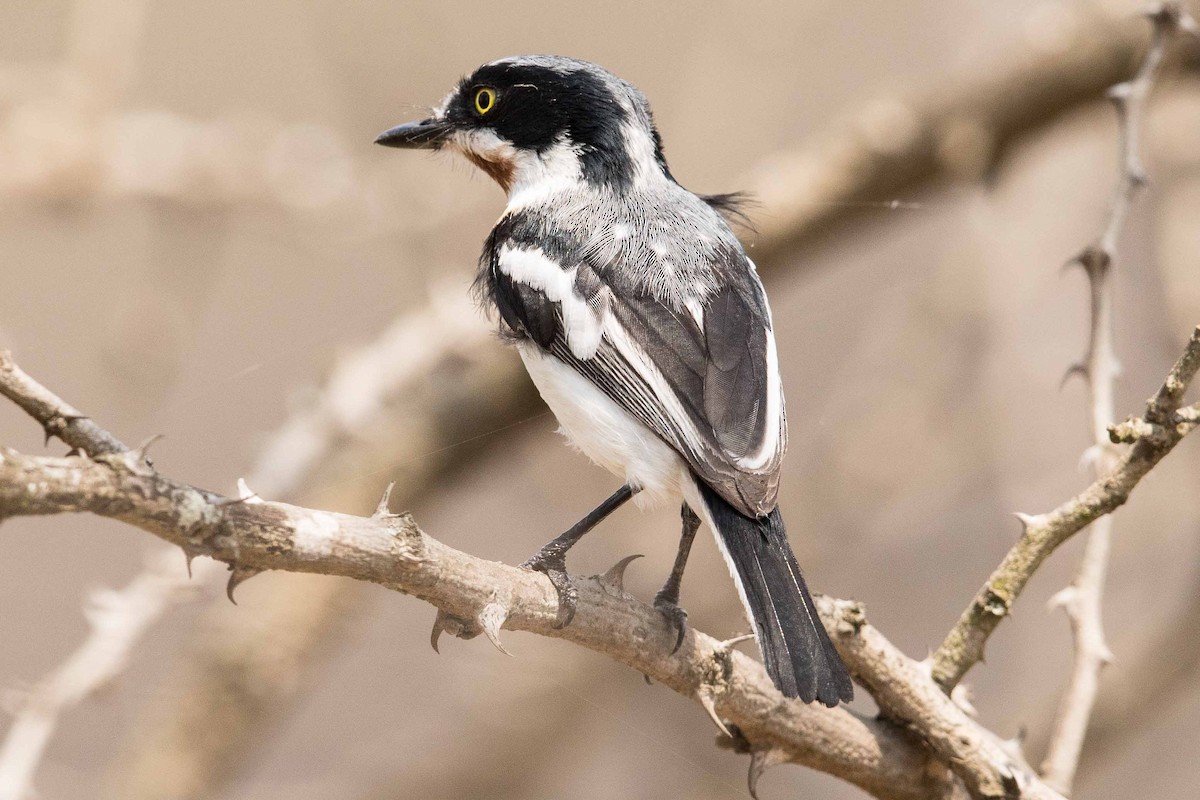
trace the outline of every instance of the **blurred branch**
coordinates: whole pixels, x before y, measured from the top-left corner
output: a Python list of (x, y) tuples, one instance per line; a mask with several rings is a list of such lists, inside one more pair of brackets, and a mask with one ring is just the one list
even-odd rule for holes
[[(1081, 506), (1072, 500), (1046, 515), (1018, 515), (1024, 528), (1023, 535), (962, 616), (934, 656), (934, 676), (945, 688), (954, 688), (969, 668), (982, 658), (985, 642), (1046, 556), (1070, 536), (1120, 505), (1140, 476), (1137, 461), (1151, 459), (1147, 470), (1165, 453), (1157, 454), (1145, 439), (1120, 461), (1112, 451), (1109, 427), (1113, 417), (1112, 386), (1116, 369), (1111, 337), (1111, 290), (1106, 277), (1116, 249), (1116, 241), (1135, 190), (1146, 181), (1138, 149), (1138, 122), (1143, 103), (1164, 60), (1168, 42), (1178, 30), (1192, 31), (1196, 25), (1177, 2), (1155, 5), (1149, 14), (1153, 22), (1152, 43), (1135, 78), (1110, 90), (1121, 120), (1122, 150), (1122, 176), (1113, 198), (1104, 230), (1098, 242), (1085, 249), (1076, 259), (1087, 270), (1091, 289), (1092, 314), (1087, 362), (1073, 369), (1087, 376), (1091, 401), (1091, 425), (1097, 453), (1097, 480), (1088, 492), (1121, 475), (1122, 485), (1094, 498), (1103, 501), (1121, 499), (1109, 508)], [(1089, 593), (1097, 595), (1102, 585), (1110, 522), (1104, 521), (1097, 542), (1084, 558), (1085, 584)], [(1163, 418), (1177, 414), (1185, 386), (1196, 370), (1186, 354), (1176, 368), (1190, 368), (1176, 398), (1173, 394), (1170, 409), (1159, 408), (1151, 401), (1153, 413)], [(1097, 606), (1086, 626), (1093, 641), (1099, 626)], [(1094, 658), (1106, 655), (1101, 634)], [(1188, 353), (1193, 351), (1197, 338), (1194, 333)], [(1161, 446), (1171, 437), (1157, 439)]]
[[(1069, 13), (1081, 15), (1062, 30), (1011, 53), (971, 79), (937, 89), (922, 99), (887, 98), (862, 108), (845, 124), (837, 125), (802, 148), (765, 159), (750, 174), (747, 187), (766, 211), (756, 223), (761, 235), (753, 252), (758, 262), (780, 259), (850, 220), (869, 214), (880, 214), (902, 203), (888, 201), (942, 179), (977, 179), (994, 171), (1013, 143), (1035, 131), (1051, 125), (1070, 110), (1095, 101), (1108, 87), (1124, 79), (1146, 43), (1143, 27), (1130, 15), (1074, 8)], [(1196, 52), (1187, 52), (1180, 66), (1193, 71), (1199, 65)]]
[[(1154, 5), (1146, 13), (1152, 24), (1152, 40), (1137, 74), (1129, 81), (1114, 86), (1109, 92), (1117, 111), (1120, 128), (1120, 176), (1101, 236), (1074, 259), (1083, 267), (1089, 279), (1091, 316), (1087, 357), (1078, 370), (1087, 378), (1094, 476), (1098, 480), (1113, 469), (1119, 457), (1107, 431), (1114, 422), (1115, 386), (1118, 364), (1113, 344), (1113, 286), (1111, 270), (1116, 258), (1119, 237), (1135, 194), (1147, 181), (1138, 146), (1145, 105), (1173, 37), (1180, 31), (1195, 33), (1198, 26), (1177, 1)], [(1112, 516), (1104, 516), (1091, 525), (1077, 571), (1071, 585), (1057, 593), (1049, 604), (1064, 608), (1069, 618), (1075, 649), (1068, 683), (1059, 704), (1041, 772), (1046, 782), (1065, 794), (1070, 794), (1098, 691), (1100, 672), (1113, 659), (1102, 628), (1102, 600), (1112, 535)]]
[(159, 619), (173, 603), (196, 589), (179, 568), (178, 553), (162, 550), (150, 558), (146, 569), (121, 590), (105, 590), (91, 593), (83, 611), (91, 630), (83, 644), (64, 662), (28, 692), (19, 693), (15, 718), (0, 747), (0, 800), (23, 800), (34, 797), (33, 778), (46, 746), (54, 732), (61, 714), (101, 689), (123, 671), (131, 653), (147, 629)]
[[(944, 179), (975, 179), (993, 170), (1016, 139), (1052, 124), (1063, 114), (1094, 99), (1109, 86), (1123, 79), (1144, 44), (1144, 32), (1134, 20), (1093, 10), (1075, 10), (1081, 16), (1059, 32), (1029, 41), (972, 79), (940, 87), (921, 98), (891, 97), (872, 103), (804, 145), (763, 159), (745, 178), (744, 186), (769, 213), (759, 215), (754, 255), (758, 263), (782, 259), (848, 221), (892, 208), (892, 198)], [(79, 105), (95, 105), (80, 88), (79, 70), (87, 60), (71, 56), (71, 77), (7, 109), (10, 125), (0, 127), (0, 200), (7, 194), (85, 199), (99, 195), (163, 198), (191, 204), (277, 203), (296, 213), (339, 209), (338, 219), (393, 224), (412, 215), (398, 213), (380, 190), (387, 183), (371, 161), (357, 158), (334, 130), (314, 125), (285, 125), (271, 120), (198, 120), (166, 109), (112, 109), (84, 114)], [(117, 35), (87, 39), (92, 45), (68, 47), (85, 54), (107, 39), (110, 71), (118, 71), (117, 45), (139, 30), (139, 17), (131, 12)], [(1196, 68), (1195, 53), (1188, 53), (1182, 66)]]
[(1200, 572), (1189, 591), (1187, 605), (1178, 613), (1165, 614), (1164, 619), (1170, 621), (1137, 650), (1131, 663), (1123, 659), (1124, 668), (1107, 677), (1104, 694), (1095, 709), (1088, 735), (1088, 746), (1082, 755), (1080, 772), (1086, 776), (1094, 768), (1111, 762), (1115, 753), (1130, 743), (1130, 732), (1143, 730), (1162, 717), (1166, 710), (1191, 688), (1190, 684), (1200, 672), (1200, 636), (1179, 636), (1180, 631), (1200, 631)]
[[(387, 475), (399, 481), (400, 499), (413, 498), (471, 452), (472, 434), (496, 430), (533, 407), (531, 394), (518, 379), (515, 360), (499, 357), (485, 345), (494, 334), (458, 288), (436, 290), (425, 308), (398, 318), (373, 341), (338, 358), (322, 388), (263, 444), (246, 482), (265, 496), (295, 498), (317, 483), (327, 486), (321, 497), (350, 508), (364, 506), (362, 480), (345, 476)], [(136, 727), (130, 745), (110, 775), (105, 796), (149, 800), (180, 796), (210, 797), (236, 777), (266, 731), (304, 691), (322, 644), (348, 618), (360, 595), (357, 584), (290, 575), (275, 581), (257, 597), (253, 613), (234, 613), (223, 601), (201, 616), (176, 667)]]
[(973, 665), (980, 661), (988, 637), (1005, 617), (1033, 574), (1056, 548), (1084, 527), (1124, 504), (1140, 480), (1197, 424), (1180, 405), (1188, 386), (1200, 367), (1200, 327), (1194, 330), (1184, 352), (1155, 396), (1149, 400), (1145, 416), (1111, 427), (1109, 433), (1113, 442), (1130, 442), (1134, 445), (1119, 459), (1111, 471), (1075, 497), (1047, 513), (1035, 515), (1018, 514), (1023, 527), (1022, 535), (964, 612), (933, 657), (934, 678), (946, 689), (953, 688)]
[[(467, 373), (500, 360), (485, 346), (496, 337), (492, 326), (474, 307), (460, 286), (437, 288), (424, 308), (397, 317), (376, 339), (339, 357), (313, 402), (295, 411), (261, 448), (251, 470), (249, 483), (270, 496), (295, 492), (303, 486), (337, 448), (376, 435), (395, 411), (394, 406), (405, 398), (420, 394), (420, 387), (441, 377), (462, 381)], [(416, 436), (422, 430), (432, 432), (430, 440), (418, 442), (418, 453), (445, 444), (437, 432), (455, 430), (461, 435), (468, 417), (461, 406), (446, 410), (446, 398), (421, 397), (422, 407), (406, 410), (405, 435)], [(504, 415), (518, 414), (529, 407), (518, 392), (509, 391), (492, 400), (517, 399)], [(515, 381), (517, 370), (502, 371), (502, 378)], [(393, 451), (391, 459), (404, 456)]]

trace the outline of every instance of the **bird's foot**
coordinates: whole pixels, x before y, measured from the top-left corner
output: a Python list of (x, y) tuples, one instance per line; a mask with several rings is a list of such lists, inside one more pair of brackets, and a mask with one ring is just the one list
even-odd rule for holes
[(655, 596), (654, 607), (662, 613), (675, 628), (677, 633), (675, 642), (670, 654), (677, 652), (682, 644), (686, 633), (688, 612), (678, 605), (677, 597), (673, 597), (665, 592), (661, 591)]
[(556, 621), (552, 626), (556, 629), (561, 629), (569, 625), (575, 615), (578, 593), (566, 570), (564, 553), (548, 546), (541, 549), (520, 566), (523, 568), (543, 573), (549, 578), (558, 595), (559, 605)]

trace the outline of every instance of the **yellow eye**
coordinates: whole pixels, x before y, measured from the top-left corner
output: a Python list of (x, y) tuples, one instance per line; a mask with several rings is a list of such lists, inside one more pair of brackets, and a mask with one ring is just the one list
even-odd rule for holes
[(474, 101), (476, 111), (482, 115), (486, 114), (493, 109), (496, 99), (496, 93), (494, 89), (487, 87), (482, 87), (476, 90)]

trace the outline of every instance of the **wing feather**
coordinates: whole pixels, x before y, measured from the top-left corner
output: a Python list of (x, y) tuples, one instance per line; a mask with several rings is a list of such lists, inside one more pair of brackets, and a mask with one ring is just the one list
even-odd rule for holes
[(556, 260), (524, 243), (516, 244), (490, 239), (491, 294), (506, 326), (517, 335), (527, 337), (583, 375), (680, 453), (697, 475), (744, 513), (760, 517), (776, 505), (779, 467), (786, 441), (783, 404), (769, 311), (752, 264), (739, 249), (717, 254), (723, 261), (713, 267), (723, 279), (714, 292), (690, 298), (678, 309), (643, 288), (620, 284), (618, 270)]

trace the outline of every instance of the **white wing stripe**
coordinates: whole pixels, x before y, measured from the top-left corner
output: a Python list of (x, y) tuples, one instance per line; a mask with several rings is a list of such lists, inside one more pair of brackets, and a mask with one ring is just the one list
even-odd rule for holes
[(547, 298), (560, 304), (567, 343), (576, 358), (583, 360), (592, 358), (598, 349), (603, 331), (603, 322), (592, 307), (575, 291), (576, 268), (564, 269), (562, 265), (549, 258), (538, 248), (514, 248), (506, 245), (500, 249), (498, 262), (500, 270), (509, 277), (545, 294)]
[(756, 450), (736, 460), (737, 465), (742, 468), (751, 471), (764, 469), (772, 464), (781, 448), (786, 423), (783, 416), (783, 395), (780, 380), (776, 346), (773, 331), (766, 331), (766, 363), (767, 373), (766, 398), (766, 417), (762, 440)]
[(631, 366), (651, 390), (670, 419), (672, 426), (683, 438), (682, 442), (694, 455), (699, 456), (703, 453), (703, 438), (695, 427), (690, 416), (682, 406), (678, 396), (657, 367), (637, 344), (632, 341), (627, 332), (611, 314), (606, 316), (603, 325), (605, 336), (612, 345)]

